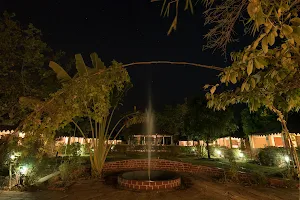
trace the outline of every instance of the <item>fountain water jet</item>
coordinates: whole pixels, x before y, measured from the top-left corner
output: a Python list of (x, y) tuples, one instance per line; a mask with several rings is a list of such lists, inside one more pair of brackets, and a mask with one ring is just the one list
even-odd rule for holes
[(148, 180), (151, 181), (151, 149), (152, 151), (151, 145), (152, 141), (151, 138), (153, 133), (154, 127), (154, 116), (153, 114), (151, 100), (149, 100), (149, 103), (148, 110), (146, 110), (146, 121), (147, 139), (148, 161)]
[(151, 170), (151, 166), (152, 136), (154, 133), (154, 117), (151, 100), (151, 96), (149, 94), (149, 102), (148, 109), (146, 109), (146, 124), (147, 142), (146, 140), (148, 159), (147, 158), (148, 163), (147, 170), (141, 171), (134, 171), (126, 172), (122, 174), (118, 177), (118, 183), (121, 187), (136, 190), (158, 190), (171, 189), (180, 186), (181, 182), (181, 178), (178, 174), (174, 172), (154, 170)]

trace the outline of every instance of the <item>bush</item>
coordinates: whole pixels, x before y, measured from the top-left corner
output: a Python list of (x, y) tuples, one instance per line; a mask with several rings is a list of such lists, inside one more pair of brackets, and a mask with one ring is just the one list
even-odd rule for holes
[(68, 160), (64, 162), (64, 163), (59, 166), (60, 175), (61, 179), (65, 182), (68, 182), (74, 180), (83, 175), (85, 171), (85, 167), (82, 164), (80, 159), (76, 158), (74, 159)]
[(147, 149), (147, 145), (130, 145), (129, 150), (132, 151), (146, 151)]
[(197, 151), (197, 155), (201, 158), (207, 157), (207, 151), (206, 146), (202, 145), (197, 145), (196, 147)]
[(128, 146), (129, 145), (116, 144), (118, 145), (113, 145), (111, 148), (110, 152), (114, 152), (124, 154), (126, 154)]
[(191, 146), (181, 146), (180, 148), (181, 154), (188, 155), (190, 155), (195, 154), (197, 149), (195, 148), (197, 147)]
[(251, 180), (251, 182), (255, 184), (266, 185), (268, 182), (268, 180), (265, 174), (261, 172), (260, 172), (256, 171), (258, 172), (252, 173)]
[(239, 149), (226, 149), (228, 150), (224, 151), (225, 152), (224, 155), (225, 158), (229, 159), (229, 162), (238, 161), (243, 161), (247, 160), (247, 156), (246, 153)]
[(77, 143), (67, 144), (68, 145), (63, 144), (59, 146), (58, 151), (59, 153), (63, 155), (76, 156), (80, 155), (82, 153), (81, 151), (83, 150), (81, 146), (83, 146), (80, 143), (76, 142)]
[(181, 154), (181, 150), (180, 146), (169, 146), (170, 152), (170, 156), (176, 157), (177, 156)]
[[(218, 157), (223, 157), (227, 154), (228, 148), (224, 147), (216, 146), (209, 146), (209, 148), (211, 156)], [(220, 153), (222, 154), (219, 154)]]
[(20, 168), (25, 166), (29, 169), (25, 175), (25, 180), (24, 184), (25, 186), (29, 186), (33, 184), (38, 180), (43, 177), (48, 175), (56, 171), (58, 167), (58, 163), (56, 158), (50, 158), (45, 156), (43, 157), (38, 159), (34, 157), (27, 157), (23, 158), (21, 157), (16, 165), (14, 171), (18, 173)]
[(270, 166), (281, 166), (286, 164), (286, 162), (284, 158), (286, 154), (286, 152), (284, 148), (271, 147), (267, 147), (260, 150), (258, 154), (258, 161), (259, 161), (261, 165)]

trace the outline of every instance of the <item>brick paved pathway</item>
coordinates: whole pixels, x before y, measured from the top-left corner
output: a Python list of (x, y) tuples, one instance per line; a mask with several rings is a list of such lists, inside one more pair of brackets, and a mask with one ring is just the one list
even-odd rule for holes
[(26, 192), (4, 191), (0, 191), (0, 200), (120, 200), (163, 200), (167, 199), (178, 200), (222, 200), (226, 200), (230, 199), (235, 200), (295, 200), (299, 199), (299, 191), (295, 189), (272, 188), (258, 187), (244, 187), (244, 186), (232, 183), (223, 183), (213, 182), (208, 178), (197, 176), (188, 177), (191, 182), (190, 187), (185, 189), (172, 191), (158, 192), (136, 192), (119, 189), (112, 185), (106, 184), (105, 183), (93, 180), (80, 180), (68, 190), (64, 192), (60, 191), (48, 191)]

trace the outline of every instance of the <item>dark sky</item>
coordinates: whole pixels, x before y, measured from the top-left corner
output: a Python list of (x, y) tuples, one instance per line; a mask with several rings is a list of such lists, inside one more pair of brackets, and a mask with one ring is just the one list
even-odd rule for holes
[[(184, 61), (223, 67), (226, 66), (224, 57), (218, 51), (212, 54), (212, 50), (201, 51), (205, 41), (202, 36), (208, 31), (203, 25), (202, 12), (200, 2), (196, 9), (196, 14), (192, 16), (189, 12), (185, 12), (181, 9), (177, 31), (170, 36), (166, 34), (172, 19), (160, 18), (161, 1), (152, 3), (148, 0), (117, 0), (111, 1), (107, 0), (89, 1), (46, 0), (32, 1), (2, 0), (0, 11), (16, 12), (16, 19), (23, 24), (32, 23), (38, 28), (42, 30), (44, 41), (55, 50), (63, 50), (69, 54), (82, 53), (85, 59), (89, 59), (89, 54), (96, 51), (99, 56), (107, 64), (114, 59), (123, 63), (128, 63), (138, 61), (166, 60), (173, 61)], [(148, 101), (148, 88), (151, 83), (154, 110), (159, 110), (166, 104), (182, 103), (184, 98), (201, 94), (203, 85), (207, 83), (215, 83), (217, 71), (207, 69), (188, 66), (149, 65), (132, 67), (128, 70), (134, 87), (129, 92), (124, 102), (124, 109), (128, 110), (132, 105), (137, 105), (139, 109), (144, 109)], [(240, 44), (235, 44), (234, 48), (239, 48)]]

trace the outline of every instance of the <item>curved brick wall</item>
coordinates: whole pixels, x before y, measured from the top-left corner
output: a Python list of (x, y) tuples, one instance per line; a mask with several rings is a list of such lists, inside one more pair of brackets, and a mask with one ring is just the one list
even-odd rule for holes
[(138, 180), (127, 180), (119, 176), (118, 179), (118, 184), (123, 187), (135, 190), (159, 190), (176, 188), (176, 187), (180, 186), (181, 182), (181, 178), (180, 177), (172, 180), (162, 181), (153, 181), (153, 182)]
[[(186, 163), (161, 159), (153, 159), (151, 160), (151, 164), (150, 166), (151, 170), (162, 170), (180, 172), (201, 173), (201, 172), (210, 174), (211, 175), (222, 175), (224, 174), (224, 170), (220, 168), (203, 166), (197, 165), (193, 165), (189, 163)], [(111, 162), (106, 162), (104, 166), (103, 172), (105, 173), (110, 172), (139, 170), (144, 170), (148, 169), (148, 160), (146, 159), (132, 159), (130, 160), (126, 160)]]
[[(186, 163), (161, 159), (151, 159), (151, 170), (160, 170), (180, 172), (197, 173), (203, 173), (207, 175), (221, 177), (225, 175), (230, 176), (228, 172), (221, 168), (204, 166), (198, 165), (193, 165), (189, 163)], [(103, 171), (105, 173), (125, 171), (142, 170), (148, 170), (148, 159), (130, 159), (132, 160), (127, 160), (110, 162), (106, 162), (104, 166)], [(282, 179), (270, 178), (268, 181), (270, 185), (280, 187), (286, 187), (287, 185), (286, 181)], [(240, 181), (250, 182), (253, 180), (253, 176), (251, 174), (243, 172), (238, 172), (238, 177)], [(294, 183), (295, 187), (300, 187)]]

